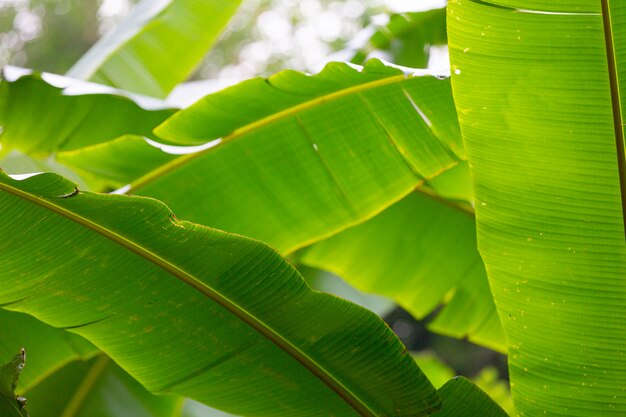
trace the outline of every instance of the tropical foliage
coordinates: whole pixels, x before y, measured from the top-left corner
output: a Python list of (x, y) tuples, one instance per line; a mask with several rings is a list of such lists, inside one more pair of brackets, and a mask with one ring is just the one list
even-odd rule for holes
[[(352, 58), (363, 65), (333, 62), (313, 76), (289, 69), (267, 78), (254, 78), (208, 95), (190, 105), (167, 98), (174, 87), (188, 78), (238, 7), (239, 1), (144, 0), (114, 31), (98, 41), (65, 76), (5, 67), (0, 85), (0, 211), (0, 324), (3, 330), (0, 351), (7, 361), (22, 346), (29, 352), (28, 369), (16, 383), (26, 357), (23, 350), (0, 370), (0, 414), (8, 416), (224, 416), (223, 412), (244, 416), (585, 416), (622, 415), (626, 410), (623, 394), (624, 224), (625, 157), (620, 80), (626, 48), (626, 6), (580, 0), (575, 2), (454, 0), (447, 7), (447, 33), (443, 9), (392, 16)], [(490, 369), (469, 381), (430, 355), (411, 355), (382, 319), (364, 307), (311, 288), (302, 275), (312, 267), (333, 272), (357, 289), (388, 297), (418, 319), (428, 317), (431, 331), (469, 341), (508, 354), (512, 397)], [(452, 78), (367, 58), (372, 51), (383, 50), (402, 65), (425, 66), (432, 47), (450, 42)]]

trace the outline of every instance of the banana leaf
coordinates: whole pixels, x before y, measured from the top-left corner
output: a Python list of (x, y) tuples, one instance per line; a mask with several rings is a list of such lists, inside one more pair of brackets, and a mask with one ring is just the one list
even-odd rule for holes
[(131, 12), (127, 18), (118, 24), (116, 28), (98, 41), (68, 72), (68, 76), (88, 80), (142, 94), (163, 98), (177, 85), (189, 76), (220, 34), (240, 4), (240, 0), (143, 0)]
[(509, 363), (513, 400), (522, 416), (609, 416), (626, 414), (623, 387), (626, 383), (626, 360), (624, 354), (626, 303), (626, 250), (624, 227), (626, 170), (623, 125), (626, 60), (626, 6), (625, 2), (578, 0), (567, 1), (517, 0), (491, 2), (454, 0), (449, 3), (448, 25), (455, 99), (475, 183), (478, 246), (484, 260), (509, 347)]
[[(267, 241), (285, 253), (341, 231), (374, 215), (423, 182), (452, 199), (471, 199), (465, 163), (454, 165), (463, 157), (447, 82), (431, 77), (411, 77), (374, 59), (360, 72), (344, 64), (333, 64), (317, 76), (308, 77), (292, 71), (282, 73), (268, 80), (256, 79), (208, 97), (161, 127), (182, 145), (199, 145), (245, 122), (248, 133), (236, 133), (216, 147), (181, 156), (167, 154), (148, 144), (141, 137), (129, 135), (91, 146), (57, 153), (55, 161), (67, 165), (94, 189), (111, 190), (145, 175), (135, 183), (130, 192), (150, 195), (164, 200), (185, 216), (210, 225)], [(472, 218), (461, 219), (461, 241), (436, 212), (445, 200), (419, 201), (414, 202), (400, 210), (409, 227), (418, 231), (425, 227), (434, 235), (440, 234), (431, 219), (436, 217), (458, 251), (474, 261), (456, 264), (431, 262), (415, 240), (411, 247), (419, 251), (424, 264), (415, 263), (407, 256), (403, 271), (394, 267), (394, 278), (404, 285), (392, 285), (379, 268), (365, 276), (359, 271), (348, 271), (336, 265), (355, 261), (350, 251), (334, 250), (334, 257), (316, 256), (327, 263), (317, 265), (336, 272), (363, 289), (393, 296), (416, 317), (424, 317), (442, 301), (451, 303), (431, 326), (433, 330), (457, 337), (469, 336), (475, 342), (504, 351), (501, 334), (480, 260), (475, 251)], [(325, 115), (332, 101), (341, 101), (342, 110), (310, 126), (340, 135), (340, 141), (322, 138), (313, 146), (300, 127), (290, 130), (291, 124), (281, 128), (281, 118), (306, 117), (313, 109)], [(246, 99), (249, 89), (267, 88), (283, 100), (272, 100), (273, 110), (256, 103), (252, 117), (242, 112), (224, 113), (228, 103)], [(364, 107), (359, 124), (377, 118), (367, 143), (352, 134), (354, 109), (359, 106)], [(398, 242), (405, 230), (400, 221), (387, 214), (384, 220), (374, 220), (374, 225), (392, 221), (397, 227), (382, 230), (385, 239)], [(194, 138), (172, 133), (184, 128), (180, 124), (200, 115)], [(267, 129), (254, 126), (253, 119), (284, 107), (283, 112), (266, 116)], [(436, 251), (446, 247), (445, 238), (440, 246), (429, 246), (429, 252), (439, 259), (443, 254)], [(285, 94), (288, 85), (294, 92), (303, 84), (308, 95)], [(391, 169), (399, 170), (404, 185), (400, 191)], [(368, 164), (373, 164), (385, 179), (384, 183), (370, 172)], [(367, 283), (377, 272), (381, 278), (375, 287)], [(289, 133), (284, 138), (270, 133), (278, 129)], [(425, 282), (436, 272), (435, 286)], [(268, 144), (277, 151), (269, 153), (262, 148)], [(343, 237), (321, 245), (328, 247)], [(415, 285), (415, 277), (422, 277), (419, 285)], [(400, 237), (390, 236), (391, 229)], [(362, 173), (353, 172), (356, 165)], [(296, 203), (304, 198), (307, 204)], [(210, 129), (205, 135), (200, 129)], [(455, 284), (465, 282), (463, 288)]]
[(143, 176), (132, 184), (131, 193), (152, 196), (166, 202), (177, 212), (193, 221), (252, 237), (268, 243), (283, 253), (287, 253), (367, 219), (406, 195), (422, 182), (457, 164), (464, 156), (448, 81), (429, 76), (410, 76), (373, 59), (361, 71), (347, 64), (331, 63), (319, 75), (309, 76), (293, 71), (285, 71), (267, 79), (253, 79), (208, 96), (172, 117), (156, 129), (155, 133), (170, 143), (180, 145), (198, 145), (219, 139), (221, 143), (205, 150), (180, 157)]
[(104, 86), (46, 73), (40, 74), (26, 70), (11, 68), (4, 68), (3, 79), (0, 83), (0, 117), (2, 153), (17, 149), (33, 157), (46, 157), (55, 152), (73, 150), (87, 146), (110, 141), (124, 134), (134, 134), (153, 138), (152, 129), (175, 112), (166, 102), (130, 94)]
[(178, 220), (161, 202), (148, 198), (80, 192), (73, 183), (55, 174), (40, 174), (19, 181), (0, 175), (0, 202), (5, 220), (0, 224), (0, 302), (12, 310), (28, 313), (50, 325), (75, 332), (94, 343), (152, 392), (180, 394), (235, 414), (258, 416), (313, 416), (338, 414), (342, 416), (427, 415), (441, 405), (434, 389), (388, 327), (373, 313), (333, 296), (312, 292), (295, 270), (273, 250), (258, 241)]

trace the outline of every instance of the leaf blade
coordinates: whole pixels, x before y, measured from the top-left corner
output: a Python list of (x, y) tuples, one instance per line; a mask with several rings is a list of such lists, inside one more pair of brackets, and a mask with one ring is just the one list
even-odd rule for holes
[[(624, 244), (623, 206), (620, 193), (620, 170), (615, 144), (615, 130), (601, 2), (532, 2), (510, 1), (498, 8), (486, 3), (455, 1), (451, 6), (449, 23), (453, 68), (457, 69), (453, 82), (463, 133), (475, 177), (479, 244), (509, 344), (512, 391), (517, 409), (527, 414), (582, 416), (621, 413), (625, 405), (614, 400), (616, 381), (624, 381), (623, 360), (618, 353), (624, 326), (612, 318), (622, 315), (626, 292), (622, 279), (626, 256)], [(470, 93), (470, 88), (486, 93), (480, 96)], [(624, 49), (623, 34), (616, 50)], [(622, 10), (623, 6), (612, 2), (612, 7)], [(622, 21), (614, 27), (622, 33)]]
[[(119, 260), (126, 273), (111, 274), (112, 264), (107, 265), (109, 279), (129, 291), (141, 283), (127, 282), (126, 274), (139, 267), (155, 292), (168, 291), (167, 303), (184, 301), (175, 317), (176, 326), (156, 324), (151, 318), (152, 301), (144, 305), (146, 317), (110, 305), (115, 298), (118, 306), (128, 303), (119, 288), (114, 295), (99, 289), (98, 297), (80, 301), (66, 295), (57, 296), (47, 291), (16, 304), (12, 308), (32, 312), (45, 321), (61, 327), (69, 327), (94, 342), (152, 390), (179, 392), (234, 412), (264, 415), (277, 407), (295, 408), (314, 416), (326, 407), (343, 411), (348, 415), (374, 415), (380, 409), (392, 414), (405, 407), (418, 415), (438, 406), (434, 389), (408, 357), (403, 356), (401, 345), (379, 319), (367, 311), (333, 297), (313, 293), (290, 266), (272, 250), (257, 242), (173, 219), (166, 208), (155, 200), (133, 197), (76, 193), (71, 183), (51, 174), (43, 174), (21, 182), (2, 177), (3, 200), (17, 194), (26, 204), (13, 199), (2, 207), (25, 207), (29, 215), (17, 215), (20, 224), (32, 217), (28, 233), (44, 233), (43, 224), (53, 229), (46, 232), (60, 235), (50, 241), (57, 244), (65, 238), (65, 250), (47, 244), (36, 250), (36, 256), (51, 252), (77, 276), (85, 276), (85, 264), (97, 247)], [(378, 376), (370, 380), (348, 378), (356, 364), (347, 365), (344, 349), (371, 332), (378, 337), (351, 354), (366, 361), (369, 371), (388, 375), (391, 369), (387, 360), (398, 361), (395, 380), (382, 394)], [(257, 358), (274, 358), (270, 369), (262, 362), (255, 365), (259, 372), (249, 376), (237, 376), (230, 392), (223, 394), (224, 382), (214, 380), (216, 369), (229, 375), (240, 375), (238, 360)], [(226, 346), (210, 355), (207, 351), (206, 336), (196, 340), (183, 337), (190, 330), (199, 335), (206, 317), (217, 316), (226, 321), (224, 325), (211, 327), (216, 343)], [(141, 350), (129, 349), (129, 331), (147, 346), (159, 346), (160, 364), (147, 363)], [(61, 297), (57, 302), (73, 302), (74, 318), (59, 314), (49, 299)], [(83, 242), (71, 243), (71, 236), (84, 229), (97, 231), (105, 240), (92, 235), (88, 246)], [(268, 379), (268, 369), (289, 381), (289, 394), (269, 389), (277, 384), (276, 375)], [(20, 268), (20, 257), (13, 252), (4, 250), (11, 261), (3, 262), (4, 268)], [(141, 208), (143, 220), (120, 217), (130, 207)], [(78, 278), (47, 277), (48, 285), (68, 285)], [(237, 279), (250, 280), (249, 288), (263, 288), (262, 297), (255, 291), (241, 291)], [(67, 221), (55, 220), (56, 226), (43, 222), (52, 212), (64, 214)], [(185, 250), (175, 249), (168, 232), (186, 241)], [(168, 260), (174, 252), (186, 259), (183, 270)], [(264, 395), (244, 402), (241, 395), (252, 388)], [(304, 332), (300, 325), (313, 311), (317, 317)], [(176, 339), (185, 340), (183, 353), (171, 348)], [(95, 257), (87, 269), (91, 275), (102, 262)], [(196, 277), (213, 276), (211, 283), (218, 292)], [(41, 291), (34, 286), (42, 277), (35, 275), (29, 292)], [(209, 255), (223, 261), (207, 265), (205, 256)], [(135, 265), (137, 252), (150, 262)], [(166, 283), (160, 270), (178, 279)], [(193, 247), (208, 246), (212, 251), (188, 251)], [(351, 328), (336, 334), (348, 318)], [(5, 287), (4, 297), (11, 297), (12, 291)], [(204, 302), (210, 296), (219, 306)], [(275, 277), (265, 282), (258, 281), (263, 276)], [(406, 386), (411, 394), (402, 393)]]

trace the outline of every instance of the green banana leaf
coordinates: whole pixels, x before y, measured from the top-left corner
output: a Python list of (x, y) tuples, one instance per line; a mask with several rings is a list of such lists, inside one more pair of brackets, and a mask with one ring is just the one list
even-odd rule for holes
[(156, 133), (170, 142), (181, 145), (197, 145), (221, 138), (221, 143), (209, 149), (180, 157), (149, 173), (132, 184), (131, 192), (160, 199), (190, 220), (255, 238), (267, 242), (285, 254), (369, 218), (409, 193), (420, 183), (457, 164), (464, 154), (461, 143), (448, 81), (435, 78), (406, 75), (399, 70), (372, 59), (361, 71), (347, 64), (331, 63), (317, 76), (309, 76), (293, 71), (285, 71), (267, 79), (256, 78), (208, 96), (172, 117), (156, 129)]
[(391, 61), (399, 65), (417, 68), (427, 68), (430, 55), (430, 48), (435, 45), (446, 45), (447, 41), (446, 28), (446, 8), (441, 8), (425, 11), (393, 14), (389, 16), (389, 21), (384, 25), (377, 28), (365, 45), (358, 50), (350, 61), (357, 64), (363, 64), (373, 51), (382, 52), (388, 52), (391, 56)]
[(88, 359), (99, 352), (93, 345), (78, 335), (74, 334), (51, 327), (26, 314), (9, 311), (2, 309), (0, 313), (0, 331), (2, 335), (0, 339), (0, 357), (8, 357), (13, 354), (18, 347), (25, 347), (28, 352), (28, 371), (21, 375), (18, 387), (19, 394), (27, 393), (45, 378), (70, 362), (81, 359)]
[[(133, 135), (124, 135), (113, 140), (71, 151), (60, 152), (56, 154), (55, 160), (63, 166), (68, 167), (90, 185), (90, 189), (97, 191), (120, 188), (126, 185), (149, 172), (177, 158), (177, 155), (167, 153), (158, 148), (147, 143), (144, 137)], [(55, 170), (53, 172), (61, 173)]]
[(151, 96), (163, 98), (178, 84), (188, 77), (213, 44), (239, 6), (241, 0), (142, 0), (114, 30), (103, 37), (69, 70), (68, 76), (92, 81)]
[(32, 417), (46, 416), (69, 417), (97, 417), (101, 416), (112, 417), (180, 417), (184, 399), (170, 396), (157, 396), (149, 393), (146, 389), (133, 379), (105, 355), (99, 355), (88, 362), (74, 361), (49, 377), (28, 393), (28, 408)]
[(231, 413), (258, 416), (300, 415), (378, 416), (425, 415), (440, 407), (435, 390), (388, 327), (374, 313), (335, 297), (311, 291), (294, 269), (274, 251), (258, 241), (177, 220), (163, 203), (147, 198), (79, 192), (74, 184), (55, 174), (41, 174), (19, 181), (0, 175), (0, 202), (5, 220), (0, 225), (0, 283), (0, 302), (13, 310), (29, 313), (46, 323), (78, 333), (95, 344), (151, 391), (187, 396)]
[(15, 148), (33, 157), (45, 157), (57, 151), (73, 150), (87, 146), (110, 141), (124, 134), (134, 134), (153, 138), (152, 129), (175, 112), (163, 101), (136, 96), (103, 86), (81, 82), (73, 79), (45, 73), (39, 74), (19, 69), (5, 69), (3, 75), (4, 79), (0, 84), (0, 125), (2, 129), (0, 139), (3, 154)]
[(464, 377), (458, 377), (449, 381), (437, 391), (444, 403), (441, 411), (434, 413), (433, 417), (507, 417), (507, 413), (500, 407), (483, 391)]
[(414, 316), (421, 319), (427, 316), (444, 301), (446, 305), (437, 314), (437, 318), (428, 325), (438, 332), (459, 338), (466, 336), (473, 342), (501, 351), (507, 350), (489, 288), (483, 263), (476, 249), (475, 220), (472, 210), (450, 202), (443, 204), (441, 199), (435, 195), (422, 192), (414, 192), (373, 218), (303, 250), (297, 259), (303, 264), (330, 271), (338, 275), (360, 290), (388, 296)]
[(614, 1), (588, 1), (502, 0), (496, 3), (458, 0), (450, 1), (448, 20), (454, 94), (475, 183), (478, 240), (509, 346), (509, 363), (512, 392), (517, 410), (525, 416), (605, 416), (626, 415), (623, 387), (626, 383), (625, 328), (626, 304), (626, 246), (624, 238), (625, 180), (623, 117), (626, 92), (626, 3)]
[(26, 355), (23, 347), (12, 360), (0, 367), (0, 417), (28, 417), (29, 415), (26, 406), (26, 400), (22, 397), (15, 396), (15, 391), (18, 381), (19, 376), (24, 368)]

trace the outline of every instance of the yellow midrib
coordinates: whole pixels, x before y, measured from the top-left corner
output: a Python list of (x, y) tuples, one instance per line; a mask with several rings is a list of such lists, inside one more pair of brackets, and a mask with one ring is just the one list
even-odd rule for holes
[(618, 174), (620, 181), (620, 188), (622, 208), (622, 217), (626, 240), (626, 157), (624, 141), (623, 118), (618, 75), (612, 26), (612, 21), (610, 7), (610, 0), (602, 0), (602, 15), (605, 38), (606, 53), (611, 96), (614, 129), (616, 148), (618, 170)]
[[(360, 84), (312, 99), (260, 119), (235, 130), (227, 136), (223, 137), (220, 146), (253, 131), (306, 110), (330, 101), (336, 100), (342, 97), (359, 92), (379, 87), (404, 81), (410, 77), (403, 73), (399, 75), (387, 77), (382, 79), (366, 83)], [(197, 152), (181, 156), (142, 176), (131, 184), (131, 189), (136, 190), (156, 180), (160, 177), (211, 151), (213, 147)], [(207, 138), (207, 142), (210, 140), (216, 138)], [(173, 120), (178, 116), (174, 115)], [(164, 124), (168, 124), (167, 120)]]

